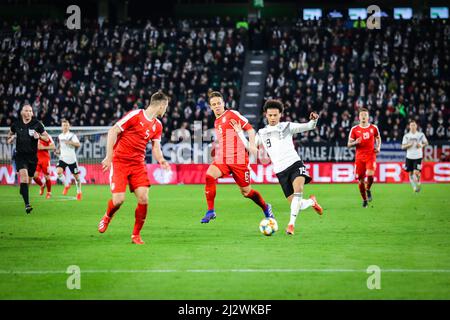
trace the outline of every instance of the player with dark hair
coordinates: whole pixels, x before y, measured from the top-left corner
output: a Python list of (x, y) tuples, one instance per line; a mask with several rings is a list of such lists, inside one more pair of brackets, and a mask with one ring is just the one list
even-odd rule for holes
[(133, 244), (144, 244), (141, 238), (140, 232), (144, 224), (147, 215), (148, 191), (150, 184), (147, 173), (145, 158), (147, 144), (151, 141), (153, 158), (166, 170), (170, 170), (170, 166), (163, 156), (160, 143), (163, 127), (157, 117), (162, 117), (166, 111), (170, 99), (163, 93), (159, 91), (151, 96), (150, 104), (145, 110), (141, 109), (130, 111), (108, 131), (106, 156), (102, 163), (104, 171), (110, 170), (110, 188), (113, 196), (108, 202), (107, 209), (98, 226), (98, 232), (104, 233), (115, 213), (125, 201), (126, 187), (128, 183), (130, 191), (134, 193), (138, 202), (135, 212), (135, 223), (131, 238)]
[[(356, 147), (355, 164), (355, 176), (358, 180), (360, 193), (363, 200), (363, 208), (368, 207), (368, 201), (372, 201), (371, 185), (373, 184), (376, 167), (376, 154), (380, 152), (381, 146), (381, 137), (377, 126), (369, 123), (369, 111), (365, 108), (361, 108), (359, 111), (359, 124), (351, 128), (347, 145), (349, 148)], [(367, 182), (364, 181), (367, 176)]]
[[(256, 146), (262, 145), (267, 152), (272, 162), (274, 169), (286, 198), (290, 204), (290, 220), (285, 232), (289, 235), (294, 235), (295, 222), (300, 210), (304, 210), (311, 206), (320, 216), (324, 211), (318, 203), (315, 196), (311, 195), (307, 200), (303, 199), (304, 185), (309, 183), (312, 180), (306, 171), (306, 167), (296, 151), (293, 141), (293, 135), (299, 133), (315, 129), (319, 115), (313, 111), (310, 115), (310, 121), (306, 123), (280, 122), (283, 110), (283, 105), (280, 101), (271, 99), (266, 102), (263, 108), (268, 124), (266, 127), (259, 130), (256, 136)], [(233, 127), (248, 149), (250, 148), (247, 140), (243, 134), (241, 125), (238, 123), (233, 123)]]
[(48, 135), (42, 123), (33, 117), (33, 110), (30, 104), (25, 104), (21, 109), (19, 119), (12, 124), (7, 139), (7, 143), (10, 144), (16, 139), (16, 156), (15, 160), (16, 164), (16, 170), (18, 171), (20, 178), (20, 193), (24, 199), (26, 213), (29, 214), (33, 209), (29, 202), (29, 184), (32, 180), (30, 178), (34, 176), (38, 159), (37, 160), (38, 140), (48, 141), (49, 139)]
[(248, 154), (243, 143), (238, 137), (232, 126), (232, 122), (239, 123), (244, 131), (248, 133), (251, 147), (256, 151), (255, 142), (255, 131), (249, 123), (247, 119), (238, 112), (233, 110), (226, 110), (223, 97), (220, 92), (209, 90), (208, 95), (209, 105), (213, 112), (216, 118), (214, 125), (216, 133), (217, 141), (216, 149), (213, 162), (207, 170), (206, 175), (205, 192), (208, 210), (200, 223), (207, 223), (216, 218), (215, 205), (216, 189), (217, 179), (231, 174), (237, 185), (238, 185), (243, 196), (252, 200), (261, 208), (266, 217), (274, 217), (271, 205), (265, 201), (259, 192), (251, 188), (250, 181), (249, 159)]
[(422, 163), (423, 153), (423, 148), (428, 145), (428, 141), (426, 137), (423, 132), (417, 131), (417, 124), (415, 120), (410, 120), (409, 125), (409, 132), (404, 135), (401, 148), (406, 151), (405, 170), (408, 172), (410, 181), (412, 187), (415, 192), (420, 192), (421, 188), (420, 178), (421, 174)]

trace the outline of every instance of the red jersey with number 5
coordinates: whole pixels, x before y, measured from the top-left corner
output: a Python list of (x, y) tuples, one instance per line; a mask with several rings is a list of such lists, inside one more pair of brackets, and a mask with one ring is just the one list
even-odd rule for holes
[(145, 161), (146, 147), (149, 141), (161, 140), (162, 130), (162, 124), (157, 118), (150, 119), (147, 117), (143, 109), (129, 111), (125, 116), (116, 123), (122, 132), (118, 136), (117, 140), (114, 147), (113, 159), (128, 162), (141, 163)]
[(379, 131), (376, 125), (371, 124), (366, 127), (362, 127), (359, 125), (353, 126), (350, 132), (350, 138), (356, 140), (361, 137), (361, 142), (356, 145), (356, 150), (355, 161), (362, 160), (371, 160), (376, 158), (375, 147), (375, 138), (379, 136)]
[(252, 129), (252, 128), (247, 119), (238, 112), (233, 110), (226, 110), (223, 114), (216, 119), (214, 125), (216, 133), (218, 145), (215, 154), (214, 161), (218, 163), (229, 164), (248, 164), (248, 154), (243, 143), (236, 133), (230, 122), (232, 120), (234, 120), (240, 124), (244, 132)]

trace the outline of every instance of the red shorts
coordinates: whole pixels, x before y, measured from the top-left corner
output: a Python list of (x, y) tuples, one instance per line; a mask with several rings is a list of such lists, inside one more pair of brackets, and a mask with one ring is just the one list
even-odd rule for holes
[(363, 178), (366, 176), (366, 171), (370, 170), (375, 172), (376, 168), (376, 159), (370, 158), (372, 159), (359, 159), (355, 161), (355, 177), (356, 179)]
[(139, 187), (150, 187), (150, 182), (147, 175), (147, 169), (145, 163), (126, 163), (118, 161), (113, 161), (111, 165), (110, 174), (110, 187), (112, 193), (121, 193), (126, 192), (126, 187), (128, 182), (129, 186), (130, 192), (134, 192), (135, 189)]
[(45, 175), (49, 175), (50, 174), (49, 170), (50, 164), (50, 160), (38, 160), (38, 161), (35, 172), (39, 173), (40, 172), (41, 172)]
[(215, 162), (211, 164), (217, 167), (218, 167), (221, 172), (222, 172), (223, 176), (227, 176), (231, 174), (237, 185), (241, 187), (246, 187), (250, 185), (250, 172), (248, 164), (219, 164)]

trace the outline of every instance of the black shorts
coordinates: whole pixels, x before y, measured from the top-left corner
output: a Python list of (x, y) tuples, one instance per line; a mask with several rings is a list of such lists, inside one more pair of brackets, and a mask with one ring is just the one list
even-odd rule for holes
[(25, 154), (17, 153), (15, 157), (16, 171), (19, 172), (19, 170), (23, 169), (27, 169), (29, 177), (33, 177), (35, 173), (38, 159), (36, 154)]
[(59, 160), (57, 166), (57, 167), (61, 167), (64, 171), (66, 168), (66, 167), (70, 167), (69, 168), (72, 174), (79, 174), (79, 169), (77, 163), (78, 162), (71, 163), (73, 164), (68, 164), (65, 162), (61, 160)]
[(413, 170), (421, 171), (421, 166), (422, 168), (421, 162), (422, 164), (422, 158), (418, 159), (410, 159), (406, 158), (405, 164), (404, 167), (405, 171), (410, 172), (415, 171)]
[(296, 162), (292, 165), (286, 169), (276, 174), (278, 178), (279, 182), (286, 197), (286, 198), (293, 194), (294, 192), (292, 183), (297, 177), (301, 176), (305, 177), (305, 184), (310, 183), (312, 179), (306, 172), (306, 168), (302, 160)]

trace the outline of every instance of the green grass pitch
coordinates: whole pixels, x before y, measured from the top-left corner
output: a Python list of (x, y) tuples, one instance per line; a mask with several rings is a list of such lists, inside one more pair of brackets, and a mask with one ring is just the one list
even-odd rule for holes
[[(142, 232), (146, 245), (138, 246), (130, 244), (136, 202), (133, 194), (127, 194), (127, 199), (105, 234), (98, 234), (97, 226), (110, 196), (108, 186), (83, 186), (84, 199), (80, 202), (60, 195), (61, 187), (55, 185), (51, 201), (38, 196), (36, 186), (31, 186), (31, 201), (35, 210), (29, 215), (25, 214), (18, 187), (0, 186), (0, 299), (450, 299), (450, 184), (424, 184), (421, 194), (414, 194), (409, 185), (373, 185), (374, 200), (367, 209), (363, 209), (356, 184), (340, 185), (307, 185), (304, 195), (315, 194), (325, 210), (321, 218), (310, 208), (299, 215), (295, 236), (289, 237), (283, 232), (289, 218), (289, 207), (278, 185), (254, 185), (273, 206), (280, 229), (273, 237), (265, 237), (258, 231), (258, 225), (263, 216), (258, 207), (249, 200), (242, 197), (235, 185), (218, 185), (216, 207), (218, 218), (207, 225), (199, 224), (205, 210), (203, 186), (152, 186), (149, 193), (149, 214)], [(374, 264), (381, 268), (381, 289), (368, 290), (367, 285), (367, 267)], [(66, 282), (69, 276), (66, 271), (71, 264), (81, 268), (81, 289), (68, 290)], [(73, 197), (76, 191), (72, 188), (69, 192)]]

